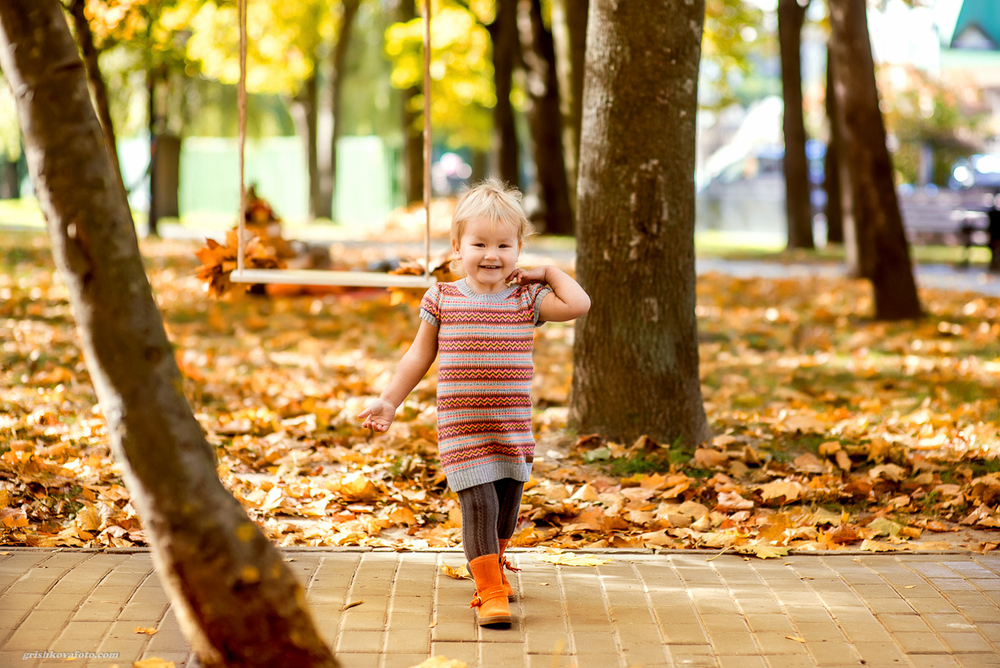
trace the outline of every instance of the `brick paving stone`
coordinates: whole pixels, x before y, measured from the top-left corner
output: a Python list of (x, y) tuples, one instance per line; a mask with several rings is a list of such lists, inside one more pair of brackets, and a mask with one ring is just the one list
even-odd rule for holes
[(983, 636), (978, 633), (958, 633), (947, 632), (939, 634), (944, 643), (952, 653), (986, 653), (995, 651)]
[(877, 666), (894, 666), (898, 665), (905, 666), (909, 665), (908, 659), (891, 641), (887, 642), (855, 642), (854, 647), (858, 654), (868, 665)]
[(912, 610), (919, 614), (942, 614), (957, 613), (957, 610), (950, 600), (940, 595), (930, 597), (924, 597), (908, 598), (907, 601)]
[(916, 668), (960, 668), (960, 665), (955, 658), (947, 655), (910, 655), (908, 658), (911, 664)]
[(480, 665), (484, 668), (490, 667), (505, 668), (524, 665), (526, 656), (520, 644), (515, 642), (497, 642), (488, 646), (480, 646)]
[(955, 614), (931, 614), (929, 615), (923, 615), (922, 619), (927, 622), (930, 627), (939, 633), (948, 632), (962, 632), (975, 629), (975, 626), (968, 621), (963, 615)]
[(804, 653), (800, 655), (792, 655), (766, 656), (767, 665), (771, 668), (812, 668), (814, 665), (810, 657)]
[(995, 668), (1000, 666), (1000, 656), (993, 653), (987, 654), (975, 654), (959, 655), (955, 657), (959, 665), (965, 668)]
[(721, 668), (766, 668), (766, 664), (764, 658), (744, 655), (736, 656), (719, 656), (719, 664)]
[(385, 631), (356, 630), (352, 630), (348, 633), (343, 633), (338, 639), (336, 647), (334, 648), (337, 653), (366, 653), (374, 651), (381, 653), (384, 647)]
[(797, 637), (794, 633), (783, 633), (770, 631), (768, 632), (754, 633), (754, 637), (763, 654), (768, 656), (775, 655), (800, 655), (804, 656), (808, 654), (805, 644), (791, 639)]
[(924, 632), (903, 631), (892, 633), (893, 637), (906, 654), (935, 654), (946, 653), (947, 649), (941, 640), (934, 633)]
[(344, 653), (336, 655), (341, 668), (378, 668), (382, 659), (381, 653), (377, 652), (370, 652), (366, 653)]
[(754, 640), (754, 636), (749, 632), (724, 632), (722, 633), (712, 633), (710, 637), (713, 650), (720, 656), (728, 656), (745, 655), (749, 656), (759, 654), (759, 650)]

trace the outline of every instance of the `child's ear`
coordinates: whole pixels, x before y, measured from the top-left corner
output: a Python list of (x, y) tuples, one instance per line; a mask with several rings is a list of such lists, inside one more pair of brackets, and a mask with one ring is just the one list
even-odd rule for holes
[(457, 259), (461, 257), (460, 249), (460, 245), (458, 241), (453, 239), (452, 244), (453, 253)]

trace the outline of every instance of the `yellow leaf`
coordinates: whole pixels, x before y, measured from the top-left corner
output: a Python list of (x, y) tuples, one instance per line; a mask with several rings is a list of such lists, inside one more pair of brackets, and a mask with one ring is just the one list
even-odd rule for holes
[(416, 665), (410, 668), (467, 668), (467, 664), (461, 660), (455, 659), (449, 659), (443, 656), (436, 656), (428, 659), (420, 664)]
[(785, 503), (790, 503), (795, 501), (801, 496), (802, 488), (801, 484), (794, 482), (785, 482), (779, 481), (762, 485), (760, 488), (763, 500), (778, 499), (783, 497)]
[(453, 567), (442, 563), (441, 570), (445, 575), (454, 579), (472, 579), (468, 571), (466, 564), (463, 564), (458, 567)]
[(363, 600), (358, 600), (349, 602), (343, 606), (342, 610), (347, 610), (349, 609), (360, 605), (363, 604)]
[(698, 448), (695, 452), (694, 460), (697, 468), (706, 469), (712, 469), (718, 466), (723, 466), (728, 460), (728, 456), (720, 451), (704, 448)]
[(175, 668), (175, 663), (170, 661), (166, 661), (162, 659), (153, 657), (155, 658), (146, 659), (133, 662), (132, 667), (135, 668)]
[(578, 555), (567, 553), (535, 555), (536, 559), (549, 563), (558, 565), (575, 566), (599, 566), (611, 562), (612, 558), (607, 558), (590, 555)]
[(796, 636), (785, 636), (786, 639), (792, 640), (797, 642), (804, 643), (806, 642), (804, 638)]
[(743, 554), (751, 554), (763, 559), (787, 556), (789, 552), (789, 548), (779, 546), (763, 544), (752, 544), (736, 547), (737, 551)]
[(152, 627), (135, 627), (134, 633), (139, 634), (154, 635), (158, 632), (156, 628)]

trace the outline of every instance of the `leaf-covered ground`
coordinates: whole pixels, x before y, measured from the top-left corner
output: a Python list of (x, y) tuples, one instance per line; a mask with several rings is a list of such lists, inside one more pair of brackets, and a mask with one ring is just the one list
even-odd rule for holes
[[(649, 441), (612, 443), (566, 430), (566, 416), (571, 374), (572, 325), (549, 324), (537, 331), (535, 392), (538, 457), (523, 502), (515, 545), (549, 547), (726, 548), (765, 557), (796, 550), (966, 548), (979, 551), (994, 550), (1000, 537), (1000, 300), (969, 294), (921, 291), (928, 317), (920, 323), (869, 323), (871, 293), (865, 282), (845, 280), (744, 280), (716, 274), (699, 278), (698, 305), (704, 399), (716, 438), (692, 454)], [(417, 387), (388, 435), (371, 436), (353, 417), (387, 381), (418, 323), (414, 308), (375, 290), (279, 298), (245, 297), (216, 302), (196, 279), (195, 243), (147, 241), (141, 246), (194, 409), (218, 455), (218, 474), (265, 530), (280, 545), (354, 545), (411, 548), (454, 546), (460, 541), (460, 513), (437, 464), (433, 372)], [(5, 233), (0, 243), (0, 544), (54, 546), (129, 546), (146, 540), (107, 445), (106, 430), (81, 356), (66, 293), (53, 268), (46, 236), (35, 233)]]

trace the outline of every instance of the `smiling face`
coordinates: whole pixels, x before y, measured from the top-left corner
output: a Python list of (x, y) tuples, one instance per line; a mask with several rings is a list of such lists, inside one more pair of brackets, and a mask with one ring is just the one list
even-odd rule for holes
[(493, 223), (484, 218), (475, 218), (466, 223), (461, 239), (453, 242), (453, 248), (465, 271), (468, 285), (477, 293), (486, 294), (499, 292), (506, 287), (505, 279), (514, 271), (521, 248), (516, 228), (501, 221)]

